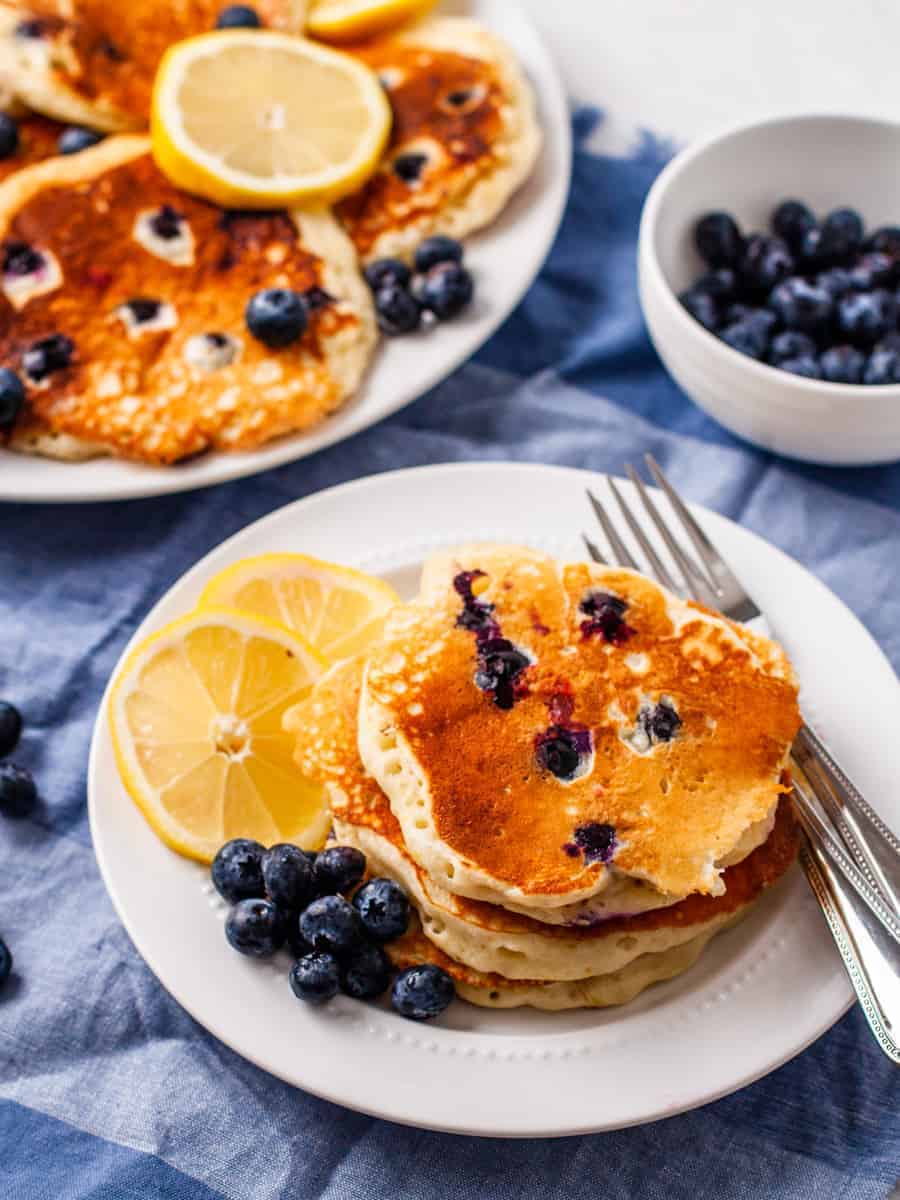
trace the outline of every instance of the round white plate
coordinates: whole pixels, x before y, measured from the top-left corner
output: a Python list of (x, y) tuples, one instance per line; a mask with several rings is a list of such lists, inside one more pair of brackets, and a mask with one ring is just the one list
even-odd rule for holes
[(571, 166), (571, 141), (568, 106), (561, 81), (551, 57), (527, 17), (510, 0), (469, 0), (467, 4), (445, 3), (440, 11), (463, 11), (497, 31), (513, 47), (536, 92), (545, 143), (534, 174), (494, 224), (466, 241), (466, 260), (476, 277), (477, 288), (474, 306), (456, 321), (416, 335), (382, 342), (360, 391), (344, 408), (310, 432), (283, 438), (251, 453), (210, 453), (180, 465), (158, 468), (111, 458), (75, 464), (19, 455), (0, 449), (0, 500), (49, 503), (118, 500), (191, 490), (258, 473), (303, 457), (346, 438), (396, 412), (437, 384), (476, 352), (516, 306), (536, 276), (556, 235), (567, 197)]
[[(415, 1026), (383, 1008), (340, 998), (322, 1012), (297, 1003), (287, 986), (287, 959), (266, 965), (241, 958), (227, 946), (222, 930), (224, 907), (213, 894), (204, 869), (169, 852), (152, 833), (118, 781), (103, 702), (93, 738), (89, 776), (90, 820), (98, 862), (114, 904), (136, 946), (166, 988), (197, 1020), (237, 1052), (288, 1082), (341, 1104), (397, 1121), (444, 1130), (487, 1135), (560, 1135), (615, 1128), (667, 1116), (724, 1095), (780, 1065), (825, 1031), (847, 1009), (852, 993), (823, 921), (799, 871), (793, 871), (740, 926), (714, 940), (693, 970), (620, 1008), (557, 1014), (482, 1010), (457, 1001), (435, 1025)], [(412, 594), (423, 557), (438, 548), (479, 539), (531, 544), (567, 558), (583, 558), (579, 531), (592, 528), (584, 487), (604, 488), (603, 477), (572, 469), (514, 464), (461, 464), (383, 474), (323, 492), (283, 508), (231, 538), (190, 570), (153, 609), (134, 636), (139, 639), (191, 607), (208, 577), (240, 557), (271, 551), (301, 551), (382, 573), (405, 595)], [(900, 751), (895, 726), (900, 688), (889, 664), (862, 625), (820, 582), (775, 548), (716, 514), (697, 508), (698, 517), (774, 621), (804, 683), (804, 707), (885, 819), (900, 826)]]

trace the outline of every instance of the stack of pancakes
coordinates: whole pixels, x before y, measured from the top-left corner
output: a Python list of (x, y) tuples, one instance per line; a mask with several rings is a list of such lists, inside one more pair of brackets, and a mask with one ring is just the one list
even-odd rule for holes
[(363, 850), (372, 873), (392, 877), (406, 890), (419, 919), (392, 951), (398, 964), (431, 960), (450, 972), (463, 996), (481, 1006), (558, 1008), (618, 1004), (691, 966), (711, 937), (739, 920), (793, 861), (797, 847), (784, 766), (800, 720), (794, 674), (780, 647), (694, 604), (684, 603), (635, 572), (579, 563), (561, 565), (543, 554), (516, 547), (471, 546), (428, 560), (417, 599), (392, 611), (381, 637), (364, 658), (338, 664), (285, 722), (297, 735), (297, 764), (327, 787), (337, 841)]
[[(19, 120), (19, 149), (0, 165), (0, 365), (20, 373), (28, 393), (24, 411), (11, 429), (0, 430), (0, 445), (68, 460), (111, 454), (164, 466), (209, 450), (250, 450), (279, 435), (309, 428), (347, 402), (358, 390), (377, 344), (372, 299), (360, 273), (361, 264), (389, 254), (409, 258), (422, 238), (436, 232), (462, 237), (493, 221), (535, 165), (540, 142), (532, 93), (511, 52), (499, 39), (470, 20), (434, 17), (347, 49), (377, 71), (392, 105), (394, 127), (380, 167), (359, 193), (343, 199), (335, 209), (232, 215), (173, 188), (152, 162), (149, 138), (136, 132), (147, 127), (154, 73), (164, 52), (176, 40), (212, 29), (224, 0), (131, 0), (124, 7), (104, 0), (0, 0), (0, 100)], [(299, 342), (277, 350), (254, 341), (243, 324), (244, 306), (254, 291), (284, 286), (313, 295), (308, 328)], [(298, 0), (256, 0), (264, 24), (300, 34), (306, 6)], [(110, 134), (101, 144), (68, 157), (57, 156), (57, 139), (68, 121)], [(51, 343), (52, 369), (34, 374), (28, 350), (59, 336), (67, 341)], [(146, 224), (162, 211), (164, 236), (148, 236)], [(241, 100), (239, 79), (230, 104)]]

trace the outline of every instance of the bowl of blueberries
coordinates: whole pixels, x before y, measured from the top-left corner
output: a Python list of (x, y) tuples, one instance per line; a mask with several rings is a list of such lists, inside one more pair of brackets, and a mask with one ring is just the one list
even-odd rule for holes
[(777, 453), (822, 464), (859, 465), (892, 462), (900, 457), (900, 124), (862, 117), (796, 116), (746, 125), (682, 152), (658, 177), (643, 208), (638, 255), (641, 304), (652, 340), (670, 373), (694, 402), (734, 433)]

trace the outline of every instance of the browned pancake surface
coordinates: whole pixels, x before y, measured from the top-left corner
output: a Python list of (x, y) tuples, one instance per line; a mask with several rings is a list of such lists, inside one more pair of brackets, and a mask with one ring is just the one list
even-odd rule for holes
[(0, 183), (21, 169), (39, 162), (58, 153), (57, 145), (60, 134), (67, 127), (63, 124), (41, 116), (31, 114), (17, 119), (19, 134), (19, 146), (15, 154), (0, 160)]

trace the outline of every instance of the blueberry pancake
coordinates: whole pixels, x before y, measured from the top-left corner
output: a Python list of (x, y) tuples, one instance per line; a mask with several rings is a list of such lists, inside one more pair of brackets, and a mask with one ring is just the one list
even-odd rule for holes
[(781, 794), (788, 752), (800, 722), (794, 673), (780, 648), (630, 572), (580, 563), (562, 565), (539, 553), (513, 547), (475, 546), (435, 557), (426, 564), (417, 601), (394, 609), (369, 657), (359, 712), (359, 748), (364, 764), (387, 794), (411, 857), (453, 894), (526, 909), (540, 919), (553, 909), (581, 904), (585, 915), (629, 911), (646, 887), (671, 898), (724, 894), (723, 870), (767, 839)]
[(59, 153), (59, 140), (66, 128), (63, 124), (36, 114), (24, 113), (15, 117), (16, 144), (12, 152), (0, 157), (0, 183), (22, 168), (33, 165)]
[[(0, 9), (0, 71), (8, 78), (16, 95), (32, 109), (67, 122), (108, 130), (141, 129), (148, 124), (151, 92), (156, 69), (166, 49), (175, 41), (212, 30), (227, 0), (130, 0), (126, 3), (112, 3), (108, 0), (33, 0), (26, 9), (6, 2)], [(291, 32), (301, 30), (306, 8), (305, 0), (256, 0), (254, 7), (264, 25)]]
[(363, 261), (389, 256), (408, 257), (422, 238), (437, 231), (459, 238), (492, 222), (532, 170), (541, 144), (531, 89), (511, 53), (497, 37), (467, 19), (431, 18), (396, 33), (348, 48), (378, 73), (391, 101), (394, 131), (380, 169), (360, 192), (343, 200), (337, 210)]
[[(25, 407), (7, 437), (12, 447), (69, 458), (105, 452), (156, 464), (169, 464), (209, 449), (244, 450), (316, 423), (343, 403), (359, 383), (375, 341), (369, 292), (359, 277), (351, 245), (329, 213), (297, 214), (228, 212), (175, 190), (154, 167), (145, 137), (121, 134), (78, 154), (53, 159), (16, 173), (0, 186), (0, 364), (17, 372), (26, 389)], [(294, 306), (289, 333), (263, 311), (255, 323), (246, 315), (251, 298), (274, 294)]]

